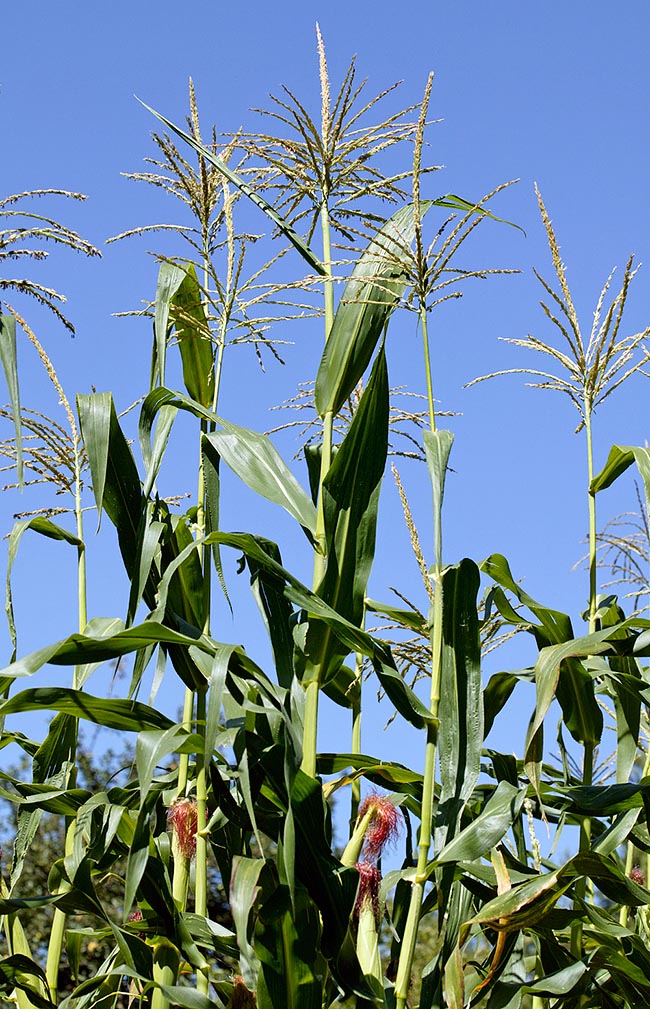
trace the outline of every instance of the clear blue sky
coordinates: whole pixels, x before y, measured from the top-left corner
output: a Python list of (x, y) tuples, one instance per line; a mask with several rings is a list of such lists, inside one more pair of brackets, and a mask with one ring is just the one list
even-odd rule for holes
[[(3, 10), (3, 52), (0, 68), (3, 195), (38, 187), (77, 189), (90, 196), (84, 207), (61, 206), (56, 213), (98, 245), (126, 228), (179, 217), (162, 197), (122, 178), (119, 173), (142, 170), (154, 122), (132, 96), (137, 95), (178, 123), (185, 118), (188, 76), (193, 76), (204, 120), (227, 132), (256, 122), (249, 110), (285, 83), (319, 114), (314, 23), (320, 21), (333, 80), (337, 81), (354, 53), (372, 94), (403, 78), (395, 108), (420, 100), (429, 69), (436, 71), (430, 115), (443, 121), (429, 132), (431, 162), (446, 166), (432, 178), (427, 195), (455, 192), (472, 200), (510, 178), (521, 181), (500, 197), (494, 211), (524, 227), (526, 234), (498, 225), (484, 227), (462, 265), (520, 268), (523, 275), (475, 283), (463, 298), (433, 317), (436, 393), (444, 407), (463, 413), (450, 424), (457, 435), (448, 487), (445, 526), (445, 560), (504, 552), (532, 595), (578, 617), (587, 594), (585, 574), (570, 570), (582, 553), (586, 524), (584, 442), (572, 434), (576, 419), (564, 399), (523, 388), (523, 378), (509, 377), (465, 391), (463, 385), (477, 375), (525, 363), (499, 336), (549, 335), (532, 267), (551, 280), (552, 270), (532, 187), (537, 180), (556, 229), (577, 307), (587, 332), (600, 288), (613, 266), (623, 269), (630, 251), (646, 262), (632, 290), (626, 333), (650, 323), (650, 202), (646, 198), (649, 139), (650, 74), (647, 57), (650, 11), (643, 0), (613, 7), (604, 1), (536, 4), (505, 2), (356, 3), (224, 5), (202, 1), (185, 8), (168, 2), (99, 5), (64, 2)], [(108, 246), (100, 263), (53, 252), (50, 263), (32, 268), (33, 277), (66, 291), (78, 336), (72, 342), (60, 327), (31, 313), (70, 394), (95, 387), (112, 390), (121, 408), (143, 392), (148, 375), (149, 327), (110, 315), (154, 296), (156, 267), (147, 252), (152, 240)], [(65, 547), (34, 539), (25, 544), (15, 571), (21, 651), (73, 630), (75, 608), (63, 605), (72, 585)], [(313, 375), (321, 347), (312, 335), (309, 346), (287, 352), (287, 367), (259, 375), (250, 361), (231, 373), (224, 410), (235, 421), (263, 430), (275, 423), (267, 408), (291, 395), (297, 381)], [(597, 460), (602, 462), (611, 443), (643, 444), (648, 434), (648, 379), (638, 378), (597, 416)], [(371, 587), (376, 596), (392, 583), (423, 601), (393, 492), (388, 491), (381, 545), (387, 548)], [(395, 322), (390, 340), (391, 381), (424, 392), (419, 340), (409, 317)], [(122, 615), (126, 600), (123, 576), (105, 568), (92, 577), (91, 608), (94, 614)], [(224, 505), (224, 525), (268, 533), (267, 511), (240, 494)], [(429, 507), (425, 474), (407, 464), (402, 469), (428, 549)], [(24, 404), (39, 407), (44, 386), (32, 355), (24, 350), (22, 388)], [(631, 478), (603, 502), (602, 519), (635, 506)], [(8, 532), (14, 511), (38, 505), (11, 494), (0, 499), (1, 526)], [(98, 571), (108, 554), (98, 545), (90, 550)], [(281, 542), (291, 529), (279, 519), (275, 534)], [(182, 452), (178, 453), (179, 481), (185, 480)], [(290, 456), (294, 447), (285, 439), (281, 451)], [(370, 739), (370, 752), (384, 744)]]

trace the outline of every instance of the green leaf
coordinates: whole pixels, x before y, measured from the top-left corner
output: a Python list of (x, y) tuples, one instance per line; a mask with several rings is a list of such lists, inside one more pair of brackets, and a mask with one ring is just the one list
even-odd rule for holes
[[(220, 458), (207, 441), (201, 440), (201, 460), (205, 489), (205, 527), (207, 535), (220, 529)], [(232, 614), (232, 605), (227, 588), (220, 555), (220, 547), (218, 543), (213, 543), (211, 548), (214, 565), (222, 591)]]
[[(397, 305), (406, 287), (411, 245), (415, 235), (413, 205), (408, 205), (397, 211), (373, 238), (356, 264), (343, 292), (321, 360), (315, 384), (315, 405), (320, 416), (338, 412), (363, 375), (391, 314)], [(420, 201), (421, 217), (432, 207), (432, 201)]]
[(354, 770), (343, 778), (340, 784), (347, 784), (356, 778), (362, 775), (369, 780), (386, 788), (396, 788), (406, 792), (409, 786), (416, 786), (420, 794), (423, 779), (422, 774), (415, 772), (403, 765), (393, 762), (388, 762), (375, 757), (356, 753), (319, 753), (317, 757), (317, 765), (318, 773), (322, 775), (331, 775), (351, 768)]
[(344, 869), (331, 852), (331, 834), (327, 828), (328, 812), (320, 783), (298, 770), (292, 786), (290, 800), (294, 815), (296, 834), (296, 869), (298, 877), (309, 893), (319, 910), (323, 920), (322, 948), (326, 956), (335, 958), (344, 945), (357, 888), (358, 876), (356, 870)]
[(6, 597), (5, 606), (13, 649), (12, 656), (12, 662), (15, 658), (17, 641), (14, 617), (11, 584), (11, 575), (20, 541), (28, 528), (49, 538), (66, 542), (77, 547), (83, 547), (82, 541), (63, 527), (43, 517), (35, 517), (31, 519), (22, 520), (15, 523), (9, 537), (6, 579)]
[(479, 570), (473, 561), (464, 558), (459, 564), (444, 571), (442, 581), (443, 615), (438, 747), (441, 788), (435, 827), (435, 850), (440, 851), (455, 835), (464, 808), (478, 779), (483, 741), (483, 718), (477, 596), (480, 580)]
[(160, 540), (165, 530), (165, 523), (158, 521), (150, 521), (149, 509), (143, 513), (142, 520), (144, 531), (137, 536), (137, 551), (131, 583), (126, 623), (130, 625), (134, 619), (139, 605), (143, 597), (149, 579), (151, 575), (154, 559), (159, 549)]
[(9, 1001), (13, 1001), (12, 996), (15, 988), (20, 993), (24, 992), (28, 997), (28, 1002), (21, 1001), (19, 995), (19, 1005), (30, 1005), (38, 1009), (57, 1009), (54, 1003), (40, 992), (47, 989), (45, 975), (41, 967), (32, 959), (24, 954), (17, 953), (0, 960), (0, 991), (6, 995)]
[(577, 961), (562, 969), (524, 986), (524, 991), (541, 997), (554, 998), (561, 995), (566, 995), (576, 987), (584, 976), (587, 970), (587, 965), (582, 961)]
[(245, 484), (262, 497), (284, 508), (314, 539), (316, 531), (316, 510), (310, 498), (300, 485), (267, 436), (220, 419), (221, 430), (203, 436), (226, 463)]
[[(642, 691), (645, 685), (639, 663), (632, 657), (609, 657), (609, 671), (604, 677), (613, 698), (617, 730), (616, 779), (619, 784), (630, 780), (637, 757), (641, 715)], [(627, 636), (626, 631), (620, 627), (625, 617), (623, 610), (614, 602), (601, 617), (601, 626), (619, 627), (614, 632), (614, 640), (624, 640)]]
[(215, 1004), (214, 1000), (204, 995), (197, 990), (186, 986), (177, 985), (171, 986), (162, 984), (158, 986), (160, 991), (166, 1000), (169, 1006), (180, 1007), (180, 1009), (214, 1009)]
[[(535, 712), (527, 733), (526, 754), (530, 748), (533, 737), (542, 724), (554, 697), (562, 669), (568, 669), (571, 676), (575, 665), (566, 660), (579, 659), (608, 652), (611, 647), (609, 641), (617, 633), (611, 627), (586, 636), (543, 648), (540, 653), (535, 667), (536, 699)], [(565, 720), (570, 713), (572, 719), (567, 721), (567, 725), (577, 742), (590, 741), (597, 744), (602, 732), (602, 713), (596, 702), (592, 679), (587, 686), (583, 674), (577, 680), (571, 696), (575, 707), (569, 712), (565, 712)]]
[(166, 354), (169, 326), (170, 305), (175, 294), (186, 275), (182, 268), (170, 262), (163, 262), (159, 270), (155, 300), (154, 329), (154, 348), (152, 357), (151, 386), (164, 385), (166, 369)]
[[(94, 637), (90, 632), (84, 635), (74, 634), (65, 639), (35, 651), (7, 666), (1, 673), (13, 677), (28, 676), (35, 672), (48, 662), (63, 665), (75, 665), (87, 662), (99, 662), (114, 659), (153, 644), (163, 644), (169, 646), (179, 645), (183, 646), (198, 645), (211, 654), (213, 648), (206, 639), (198, 640), (194, 637), (184, 635), (153, 621), (147, 621), (142, 624), (115, 633), (105, 637), (101, 635)], [(88, 626), (87, 630), (92, 631), (93, 621)]]
[(362, 653), (372, 659), (375, 670), (390, 700), (405, 718), (418, 729), (433, 721), (433, 716), (401, 676), (395, 666), (390, 650), (386, 644), (377, 640), (342, 617), (278, 563), (271, 558), (257, 539), (249, 534), (227, 533), (215, 533), (205, 539), (206, 544), (216, 541), (240, 550), (248, 557), (253, 559), (271, 573), (276, 574), (286, 582), (285, 594), (288, 599), (304, 609), (308, 615), (313, 615), (324, 621), (349, 651)]
[(484, 716), (484, 736), (487, 737), (498, 714), (503, 709), (519, 680), (517, 676), (508, 672), (499, 672), (491, 676), (483, 692)]
[(379, 613), (386, 616), (390, 619), (405, 626), (406, 627), (428, 637), (430, 630), (426, 620), (421, 614), (414, 610), (395, 607), (389, 604), (385, 604), (373, 599), (366, 599), (365, 603), (367, 612), (372, 612)]
[(445, 430), (425, 430), (423, 436), (426, 460), (432, 487), (433, 497), (434, 523), (435, 534), (434, 553), (437, 564), (442, 565), (442, 525), (441, 521), (445, 482), (449, 458), (453, 442), (453, 434)]
[(605, 465), (599, 474), (594, 477), (590, 485), (589, 491), (593, 495), (608, 487), (634, 462), (637, 466), (644, 483), (646, 504), (646, 510), (650, 513), (650, 448), (644, 447), (613, 445)]
[(20, 490), (24, 488), (24, 471), (22, 447), (21, 420), (21, 410), (17, 362), (16, 327), (16, 318), (12, 315), (0, 315), (0, 356), (7, 384), (13, 417), (15, 433), (17, 479)]
[(137, 777), (140, 789), (141, 801), (145, 800), (153, 783), (155, 769), (165, 757), (172, 753), (189, 752), (187, 744), (190, 744), (192, 752), (201, 752), (203, 748), (203, 739), (198, 735), (191, 735), (183, 725), (177, 724), (164, 729), (144, 729), (139, 732), (136, 742), (135, 760)]
[(278, 886), (260, 908), (255, 933), (255, 948), (261, 962), (261, 975), (258, 985), (258, 1003), (261, 1009), (321, 1009), (323, 996), (322, 961), (319, 948), (320, 924), (318, 910), (302, 887), (297, 888), (295, 903), (292, 907), (288, 886)]
[(473, 861), (489, 855), (490, 850), (496, 846), (503, 838), (515, 819), (519, 814), (525, 798), (525, 791), (517, 788), (506, 781), (501, 781), (478, 816), (449, 842), (436, 857), (436, 863), (464, 861)]
[(182, 282), (174, 293), (170, 308), (182, 361), (184, 383), (190, 397), (207, 409), (212, 408), (214, 399), (214, 350), (205, 308), (203, 293), (198, 282), (195, 267), (191, 263), (184, 268), (185, 275)]
[(541, 874), (501, 894), (484, 904), (477, 913), (469, 920), (473, 923), (484, 924), (509, 930), (518, 929), (531, 926), (542, 920), (572, 883), (571, 879), (559, 882), (561, 868), (552, 872)]
[(362, 620), (365, 594), (374, 555), (379, 493), (386, 463), (388, 444), (389, 390), (385, 349), (382, 345), (378, 354), (369, 379), (346, 435), (338, 449), (323, 482), (323, 496), (327, 565), (323, 581), (315, 591), (340, 614), (359, 626)]
[[(284, 593), (284, 581), (276, 575), (270, 573), (252, 558), (246, 558), (250, 573), (251, 589), (263, 618), (271, 644), (276, 675), (280, 685), (288, 689), (292, 686), (294, 675), (294, 640), (293, 636), (294, 610)], [(281, 557), (277, 545), (269, 540), (264, 540), (264, 549), (276, 562), (281, 563)]]
[(603, 855), (609, 855), (627, 840), (641, 813), (641, 806), (628, 810), (616, 816), (610, 826), (600, 834), (592, 846), (593, 850)]
[(279, 215), (270, 204), (257, 193), (224, 162), (216, 157), (212, 152), (196, 141), (194, 137), (177, 127), (169, 120), (141, 101), (143, 106), (194, 149), (200, 156), (213, 165), (238, 189), (267, 215), (315, 271), (321, 275), (325, 275), (326, 271), (324, 266), (288, 222)]
[(171, 720), (160, 712), (140, 702), (115, 698), (111, 699), (95, 697), (86, 692), (60, 687), (27, 688), (0, 703), (0, 714), (12, 714), (46, 710), (63, 712), (113, 729), (139, 732), (145, 729), (167, 729), (173, 726)]
[(144, 501), (137, 468), (127, 441), (120, 427), (111, 393), (97, 393), (77, 396), (78, 409), (85, 446), (90, 466), (94, 493), (98, 514), (98, 525), (104, 508), (117, 531), (121, 554), (128, 574), (132, 576), (138, 552), (138, 532)]
[[(506, 558), (496, 553), (484, 561), (481, 568), (500, 585), (509, 591), (539, 619), (540, 623), (530, 625), (541, 651), (535, 668), (535, 677), (537, 697), (535, 715), (529, 727), (526, 753), (532, 752), (534, 737), (541, 725), (554, 697), (560, 703), (565, 723), (575, 740), (581, 743), (589, 742), (596, 745), (600, 739), (603, 726), (602, 712), (596, 699), (593, 679), (578, 659), (597, 653), (582, 650), (574, 638), (571, 622), (567, 615), (539, 604), (514, 581)], [(557, 657), (557, 665), (550, 659), (551, 655)], [(495, 602), (502, 612), (499, 602), (495, 597)], [(534, 745), (539, 748), (539, 740)]]
[[(533, 624), (532, 628), (539, 646), (564, 642), (573, 638), (573, 631), (570, 619), (566, 614), (544, 606), (527, 594), (513, 577), (508, 562), (504, 556), (499, 554), (493, 554), (480, 564), (480, 569), (500, 585), (509, 591), (539, 619), (540, 625)], [(517, 615), (508, 614), (499, 608), (503, 615), (512, 622), (523, 623), (531, 623)]]
[(230, 886), (230, 908), (236, 931), (242, 974), (247, 985), (254, 991), (257, 985), (259, 962), (251, 941), (253, 927), (252, 912), (257, 901), (260, 890), (260, 877), (265, 865), (265, 860), (235, 856), (233, 862)]
[(486, 217), (496, 222), (506, 224), (519, 230), (526, 236), (525, 230), (515, 223), (499, 217), (478, 204), (473, 203), (455, 194), (448, 194), (444, 196), (431, 201), (433, 205), (457, 210), (466, 214), (475, 214), (481, 217)]
[[(324, 480), (322, 489), (326, 562), (324, 574), (315, 592), (342, 617), (360, 627), (363, 621), (365, 593), (374, 557), (378, 503), (388, 447), (389, 390), (385, 351), (383, 346), (378, 354), (368, 382), (347, 433), (336, 453)], [(314, 620), (308, 628), (304, 645), (306, 664), (302, 678), (307, 682), (314, 678), (323, 687), (336, 676), (347, 653), (347, 648), (336, 637), (329, 626)]]

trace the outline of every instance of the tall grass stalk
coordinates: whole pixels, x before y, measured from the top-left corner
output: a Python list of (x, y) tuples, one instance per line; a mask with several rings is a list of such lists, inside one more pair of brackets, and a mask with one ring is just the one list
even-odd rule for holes
[[(24, 318), (14, 308), (9, 309), (34, 347), (55, 390), (68, 422), (73, 455), (72, 462), (72, 493), (74, 502), (73, 509), (76, 535), (79, 541), (77, 549), (77, 619), (79, 632), (83, 634), (87, 623), (87, 578), (82, 499), (83, 485), (82, 473), (83, 467), (83, 449), (81, 436), (70, 404), (49, 355)], [(49, 939), (45, 974), (51, 999), (56, 1002), (58, 995), (58, 981), (61, 958), (64, 944), (67, 916), (61, 909), (55, 907)], [(65, 855), (72, 854), (74, 819), (67, 822)], [(80, 666), (74, 666), (72, 689), (81, 689), (83, 685), (80, 676)], [(75, 769), (67, 774), (64, 787), (74, 787), (76, 774)], [(75, 733), (78, 732), (78, 720), (75, 721)]]
[[(431, 669), (429, 707), (432, 721), (427, 725), (417, 863), (395, 981), (395, 999), (397, 1009), (404, 1009), (407, 1003), (411, 979), (411, 972), (417, 941), (432, 835), (437, 747), (437, 727), (441, 680), (443, 602), (442, 575), (442, 541), (441, 518), (434, 507), (434, 532), (435, 554), (433, 573), (433, 596), (431, 639)], [(415, 228), (415, 248), (417, 285), (415, 290), (418, 306), (418, 316), (421, 328), (429, 414), (430, 432), (436, 431), (432, 368), (429, 343), (426, 282), (427, 264), (422, 237), (422, 224), (420, 212), (420, 174), (422, 146), (433, 77), (429, 75), (422, 104), (415, 145), (413, 173), (413, 201)]]
[[(644, 362), (643, 342), (650, 333), (650, 327), (622, 339), (619, 334), (630, 285), (638, 269), (633, 267), (633, 255), (628, 259), (619, 291), (606, 303), (613, 273), (607, 278), (599, 296), (589, 337), (584, 340), (554, 230), (540, 192), (536, 186), (536, 195), (558, 284), (556, 290), (535, 271), (537, 277), (550, 301), (540, 303), (545, 315), (562, 337), (561, 349), (540, 338), (530, 335), (523, 339), (507, 338), (506, 342), (539, 353), (550, 359), (558, 370), (551, 372), (526, 367), (493, 373), (476, 381), (504, 374), (522, 373), (532, 376), (531, 387), (560, 392), (567, 396), (579, 413), (578, 434), (584, 427), (586, 438), (589, 541), (588, 625), (590, 634), (598, 630), (597, 539), (596, 497), (590, 489), (594, 474), (593, 418), (596, 408), (641, 368)], [(582, 786), (590, 786), (593, 781), (595, 740), (587, 740), (583, 743)], [(583, 922), (576, 920), (571, 928), (571, 950), (576, 959), (582, 955)], [(591, 818), (583, 815), (580, 828), (580, 852), (588, 851), (591, 843)], [(576, 885), (576, 907), (580, 906), (587, 889), (587, 879), (581, 878)]]

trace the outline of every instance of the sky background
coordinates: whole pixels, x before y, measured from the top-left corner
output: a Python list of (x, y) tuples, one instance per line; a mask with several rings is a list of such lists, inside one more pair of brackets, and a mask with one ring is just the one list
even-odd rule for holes
[[(357, 3), (224, 5), (202, 1), (184, 9), (167, 1), (100, 5), (64, 2), (3, 10), (3, 52), (0, 68), (3, 195), (46, 186), (87, 192), (83, 207), (52, 200), (46, 209), (102, 248), (101, 262), (53, 249), (49, 262), (30, 266), (31, 277), (65, 291), (77, 338), (24, 302), (20, 305), (50, 353), (70, 398), (77, 392), (111, 389), (121, 410), (147, 390), (151, 326), (144, 320), (113, 317), (154, 297), (156, 279), (155, 238), (104, 246), (107, 237), (140, 225), (181, 219), (175, 203), (120, 174), (143, 170), (155, 124), (134, 95), (180, 124), (186, 115), (188, 77), (193, 77), (203, 122), (225, 132), (258, 126), (254, 112), (285, 84), (319, 117), (315, 21), (323, 33), (334, 88), (355, 53), (370, 96), (403, 79), (385, 107), (388, 112), (420, 101), (429, 71), (436, 72), (430, 108), (428, 163), (446, 166), (428, 180), (423, 196), (457, 193), (473, 201), (504, 181), (520, 180), (496, 199), (493, 210), (525, 230), (486, 222), (459, 260), (462, 266), (519, 269), (520, 275), (472, 282), (463, 298), (432, 315), (435, 394), (444, 408), (462, 414), (449, 422), (456, 438), (447, 485), (444, 553), (448, 562), (502, 551), (530, 594), (550, 606), (570, 612), (578, 627), (587, 596), (587, 574), (572, 569), (583, 553), (587, 524), (585, 444), (573, 432), (578, 416), (565, 398), (528, 389), (519, 375), (465, 389), (466, 382), (490, 371), (540, 363), (498, 339), (533, 334), (556, 339), (538, 306), (541, 290), (532, 269), (551, 280), (553, 271), (533, 191), (537, 181), (554, 224), (583, 331), (588, 333), (600, 289), (614, 265), (620, 278), (630, 252), (646, 263), (632, 287), (624, 335), (650, 325), (650, 203), (645, 196), (648, 182), (650, 73), (647, 56), (650, 9), (640, 0), (613, 8), (605, 1), (529, 4), (506, 2)], [(27, 534), (16, 565), (14, 587), (21, 654), (75, 630), (74, 557), (68, 547)], [(278, 423), (268, 409), (294, 394), (297, 382), (313, 377), (322, 350), (319, 326), (288, 327), (285, 369), (270, 363), (264, 376), (244, 348), (229, 361), (221, 412), (236, 422), (263, 431)], [(391, 584), (425, 606), (394, 489), (387, 485), (372, 596), (388, 599)], [(222, 525), (277, 537), (288, 566), (309, 581), (311, 561), (289, 522), (225, 480)], [(648, 379), (639, 375), (601, 409), (596, 419), (596, 466), (600, 468), (612, 443), (644, 444), (648, 434)], [(124, 615), (127, 583), (112, 558), (112, 532), (108, 522), (89, 546), (91, 615)], [(420, 341), (411, 316), (396, 316), (389, 337), (390, 384), (425, 392)], [(432, 561), (429, 493), (424, 466), (399, 464), (428, 558)], [(178, 430), (164, 492), (194, 492), (195, 442), (189, 427)], [(35, 355), (23, 340), (20, 350), (23, 404), (55, 410)], [(233, 624), (225, 611), (216, 638), (241, 641), (263, 660), (262, 629), (242, 600), (243, 618)], [(364, 749), (405, 760), (404, 739), (395, 725), (380, 737), (385, 711), (368, 721)], [(631, 475), (601, 497), (600, 525), (617, 513), (637, 507)], [(533, 696), (522, 692), (518, 718), (497, 729), (508, 748), (520, 750)], [(14, 513), (39, 506), (39, 495), (8, 493), (0, 497), (0, 525), (8, 533)], [(490, 658), (487, 671), (534, 662), (533, 642)], [(321, 749), (335, 748), (340, 719), (329, 715), (321, 734)], [(298, 445), (285, 435), (276, 442), (287, 459)], [(172, 709), (181, 701), (169, 686), (161, 702)], [(235, 558), (228, 558), (229, 578), (235, 582)], [(51, 681), (65, 682), (66, 671), (56, 670)]]

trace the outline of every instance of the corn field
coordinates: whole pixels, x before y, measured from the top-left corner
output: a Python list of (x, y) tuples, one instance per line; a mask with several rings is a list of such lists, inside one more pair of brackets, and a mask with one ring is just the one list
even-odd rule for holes
[[(551, 214), (537, 189), (538, 218), (510, 221), (508, 180), (479, 199), (445, 192), (428, 157), (432, 76), (419, 104), (384, 115), (385, 91), (372, 95), (351, 62), (339, 81), (331, 80), (323, 38), (316, 33), (321, 105), (315, 113), (289, 88), (270, 98), (256, 129), (223, 136), (202, 121), (191, 80), (187, 121), (178, 125), (148, 106), (154, 151), (133, 182), (162, 190), (178, 223), (136, 226), (110, 239), (124, 257), (164, 234), (166, 252), (156, 252), (157, 284), (133, 315), (152, 351), (136, 404), (121, 403), (120, 392), (64, 390), (53, 355), (30, 323), (30, 300), (71, 329), (59, 292), (5, 270), (19, 258), (36, 278), (44, 241), (59, 254), (98, 255), (98, 250), (55, 216), (81, 194), (54, 189), (3, 197), (0, 204), (0, 351), (7, 393), (0, 447), (6, 480), (36, 503), (8, 528), (7, 619), (13, 650), (0, 674), (1, 747), (20, 755), (23, 771), (2, 770), (0, 792), (16, 812), (0, 878), (2, 1001), (19, 1009), (211, 1009), (371, 1009), (532, 1009), (642, 1006), (650, 996), (650, 755), (650, 621), (648, 617), (650, 453), (647, 445), (607, 444), (595, 421), (598, 407), (649, 366), (650, 328), (629, 332), (624, 313), (638, 270), (634, 257), (602, 286), (587, 326), (576, 311)], [(535, 577), (514, 568), (503, 554), (450, 558), (445, 547), (445, 483), (454, 465), (454, 427), (437, 384), (435, 313), (477, 281), (510, 284), (512, 267), (463, 265), (477, 233), (536, 227), (544, 229), (549, 255), (537, 274), (542, 307), (531, 305), (532, 336), (508, 338), (516, 363), (481, 377), (496, 395), (516, 381), (569, 397), (584, 450), (586, 547), (582, 622), (533, 597)], [(76, 562), (76, 594), (67, 603), (75, 630), (30, 652), (23, 649), (11, 581), (23, 538), (45, 537)], [(267, 434), (228, 419), (226, 391), (238, 389), (237, 353), (248, 352), (269, 368), (303, 327), (320, 332), (320, 362), (314, 375), (296, 374), (296, 391)], [(376, 556), (401, 569), (379, 510), (388, 485), (401, 502), (414, 576), (386, 599), (373, 599), (368, 586)], [(87, 543), (104, 536), (126, 587), (118, 611), (102, 617), (89, 606), (89, 586), (105, 575), (87, 562)], [(118, 732), (130, 745), (129, 762), (101, 786), (82, 769), (83, 738), (99, 728)], [(411, 324), (421, 354), (421, 389), (391, 386), (391, 364), (403, 351), (391, 336), (396, 316)], [(234, 487), (249, 500), (284, 511), (284, 524), (264, 531), (223, 527)], [(59, 404), (52, 417), (22, 388), (18, 349), (30, 345)], [(411, 764), (386, 758), (379, 733), (363, 733), (378, 691)], [(54, 816), (62, 843), (40, 893), (29, 885), (44, 823)], [(417, 528), (404, 467), (419, 467), (430, 499), (430, 531)], [(630, 484), (631, 512), (599, 526), (600, 497), (618, 480)], [(177, 483), (171, 445), (180, 429), (184, 456), (195, 461), (192, 496)], [(491, 729), (527, 722), (522, 752), (495, 749)], [(512, 644), (525, 639), (535, 651), (533, 664), (511, 669)], [(277, 433), (288, 428), (299, 437), (299, 458), (282, 457)], [(255, 605), (235, 626), (244, 581)], [(486, 674), (485, 657), (502, 646), (503, 666)], [(383, 173), (385, 151), (400, 155), (402, 170)], [(337, 723), (336, 749), (326, 747), (325, 718)], [(157, 700), (162, 683), (176, 716)], [(32, 921), (46, 931), (34, 947)]]

